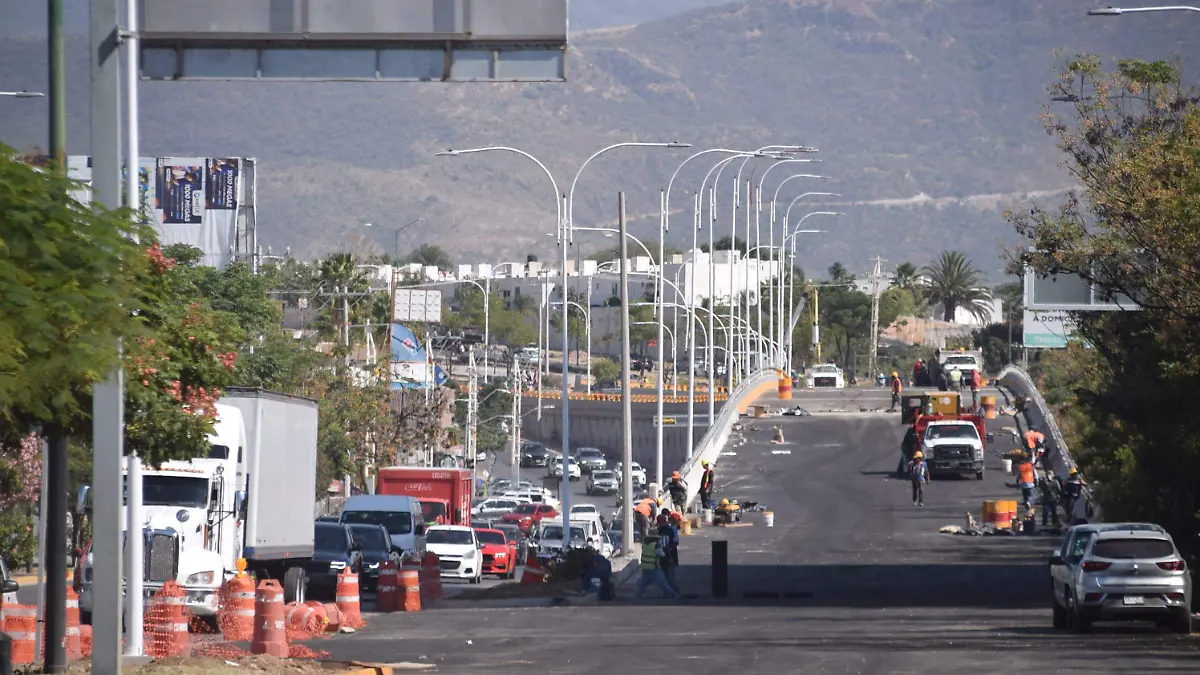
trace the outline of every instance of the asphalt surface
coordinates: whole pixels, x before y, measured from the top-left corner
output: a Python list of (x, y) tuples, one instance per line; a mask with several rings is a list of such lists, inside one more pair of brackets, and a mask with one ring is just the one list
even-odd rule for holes
[[(926, 491), (925, 507), (912, 506), (908, 482), (893, 478), (904, 430), (897, 414), (858, 413), (744, 420), (716, 468), (719, 494), (759, 502), (775, 513), (775, 527), (766, 529), (759, 514), (747, 515), (748, 528), (702, 528), (683, 540), (679, 578), (686, 600), (634, 599), (628, 586), (614, 604), (575, 607), (434, 609), (417, 614), (373, 616), (368, 629), (321, 644), (335, 658), (433, 663), (437, 672), (515, 671), (570, 674), (692, 672), (865, 673), (1195, 673), (1200, 639), (1178, 637), (1147, 625), (1098, 626), (1092, 635), (1076, 635), (1051, 629), (1045, 558), (1060, 542), (1057, 536), (977, 537), (938, 534), (940, 526), (964, 523), (968, 509), (979, 519), (982, 500), (1016, 497), (1011, 476), (1002, 475), (999, 454), (1017, 443), (1001, 431), (1012, 419), (993, 422), (986, 478), (936, 478)], [(711, 597), (710, 553), (714, 539), (729, 545), (730, 590), (725, 600)], [(770, 406), (799, 405), (816, 409), (830, 395), (796, 392), (793, 404), (765, 401)], [(869, 391), (857, 400), (887, 408), (887, 392)], [(783, 427), (785, 445), (769, 443), (775, 425)]]

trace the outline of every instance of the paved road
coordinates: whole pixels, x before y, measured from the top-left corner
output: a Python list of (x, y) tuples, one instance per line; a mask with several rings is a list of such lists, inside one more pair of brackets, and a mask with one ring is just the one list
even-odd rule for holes
[[(776, 527), (706, 528), (685, 539), (680, 582), (693, 597), (680, 604), (633, 600), (627, 590), (616, 603), (600, 606), (510, 609), (437, 609), (414, 615), (376, 616), (367, 630), (321, 644), (337, 658), (435, 663), (440, 673), (467, 673), (481, 670), (584, 674), (613, 672), (658, 673), (676, 670), (692, 673), (767, 672), (810, 673), (1179, 673), (1194, 672), (1200, 640), (1177, 637), (1148, 627), (1098, 628), (1094, 635), (1080, 636), (1050, 630), (1044, 556), (1058, 541), (1053, 537), (968, 537), (937, 534), (939, 526), (961, 523), (968, 508), (978, 515), (982, 499), (1013, 497), (994, 453), (983, 482), (973, 478), (936, 480), (929, 488), (924, 508), (911, 506), (907, 484), (888, 475), (895, 467), (903, 430), (896, 415), (862, 413), (745, 421), (746, 431), (732, 438), (730, 452), (718, 463), (718, 486), (731, 496), (760, 500), (776, 513)], [(731, 552), (731, 594), (725, 601), (709, 597), (708, 553), (713, 539), (727, 539)], [(815, 408), (825, 394), (796, 393), (795, 404)], [(766, 442), (775, 424), (782, 425), (787, 446)], [(1003, 452), (1015, 443), (1001, 434), (989, 449)], [(867, 397), (887, 401), (886, 391)]]

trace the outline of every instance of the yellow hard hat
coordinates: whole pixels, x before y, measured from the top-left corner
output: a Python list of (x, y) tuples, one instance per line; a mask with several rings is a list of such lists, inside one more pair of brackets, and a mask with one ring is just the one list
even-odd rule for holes
[(1078, 474), (1079, 473), (1078, 469), (1073, 467), (1070, 471), (1069, 473), (1073, 476)]
[(661, 506), (663, 503), (663, 498), (658, 498), (657, 501), (657, 505)]
[(722, 498), (721, 502), (719, 503), (722, 505), (729, 505), (730, 503), (728, 498)]
[(894, 371), (893, 370), (892, 375), (891, 373), (892, 377), (898, 377), (898, 372)]
[(707, 460), (702, 460), (702, 466), (707, 467), (709, 466), (709, 461)]
[(919, 450), (917, 450), (914, 454), (914, 458), (923, 458), (923, 452)]

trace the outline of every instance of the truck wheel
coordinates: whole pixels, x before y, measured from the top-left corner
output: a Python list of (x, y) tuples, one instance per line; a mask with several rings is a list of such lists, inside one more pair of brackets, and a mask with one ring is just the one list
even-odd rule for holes
[(976, 479), (982, 481), (984, 478), (984, 471), (981, 470), (976, 473)]
[(300, 567), (291, 567), (286, 570), (283, 581), (284, 599), (285, 603), (291, 603), (295, 602), (302, 603), (306, 601), (307, 580), (305, 570)]

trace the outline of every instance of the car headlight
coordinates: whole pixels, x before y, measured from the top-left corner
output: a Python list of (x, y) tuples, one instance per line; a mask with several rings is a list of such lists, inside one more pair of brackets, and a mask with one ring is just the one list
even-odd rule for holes
[(206, 571), (193, 574), (189, 576), (185, 579), (185, 585), (207, 585), (212, 584), (215, 574), (213, 571)]
[(380, 567), (380, 563), (378, 562), (373, 562), (375, 563), (370, 563), (368, 564), (368, 568), (372, 570), (378, 569)]
[(330, 568), (337, 570), (342, 570), (347, 567), (347, 563), (344, 561), (330, 561)]

